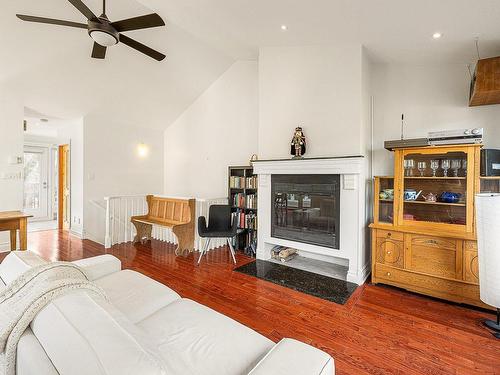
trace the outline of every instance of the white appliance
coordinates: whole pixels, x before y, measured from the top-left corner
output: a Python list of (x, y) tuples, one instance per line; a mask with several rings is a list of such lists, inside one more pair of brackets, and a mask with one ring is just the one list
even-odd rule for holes
[(489, 320), (484, 321), (485, 326), (495, 331), (494, 336), (500, 340), (500, 243), (499, 239), (500, 227), (500, 194), (486, 193), (488, 194), (477, 194), (475, 200), (477, 223), (478, 255), (479, 267), (480, 299), (487, 304), (497, 308), (497, 321)]

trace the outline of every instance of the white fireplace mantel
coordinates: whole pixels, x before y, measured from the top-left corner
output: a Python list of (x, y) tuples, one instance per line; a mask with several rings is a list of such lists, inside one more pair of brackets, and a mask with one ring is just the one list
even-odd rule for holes
[[(365, 158), (360, 156), (352, 157), (324, 158), (281, 160), (269, 160), (257, 161), (253, 163), (254, 173), (258, 175), (258, 208), (259, 212), (258, 229), (258, 240), (257, 259), (269, 260), (271, 248), (276, 245), (289, 246), (299, 250), (300, 255), (333, 263), (348, 266), (347, 280), (361, 285), (368, 276), (370, 267), (368, 243), (367, 239), (366, 178), (367, 163)], [(337, 174), (341, 176), (340, 206), (340, 245), (338, 250), (325, 247), (271, 237), (271, 217), (272, 213), (271, 182), (272, 176), (278, 174)]]

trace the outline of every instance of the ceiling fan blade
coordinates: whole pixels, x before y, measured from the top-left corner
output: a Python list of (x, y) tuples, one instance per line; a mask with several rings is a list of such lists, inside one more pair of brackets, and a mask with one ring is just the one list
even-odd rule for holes
[(107, 48), (95, 42), (94, 43), (92, 53), (92, 58), (100, 59), (104, 59), (105, 57)]
[(91, 20), (98, 21), (98, 17), (80, 0), (67, 0), (75, 7), (89, 20)]
[(166, 24), (159, 15), (155, 13), (147, 15), (132, 18), (118, 21), (110, 24), (119, 32), (122, 32), (135, 30), (156, 27), (163, 26)]
[(154, 50), (147, 46), (128, 37), (122, 34), (120, 34), (120, 42), (122, 42), (132, 48), (147, 55), (148, 56), (158, 61), (162, 61), (166, 56), (158, 51)]
[(86, 24), (69, 21), (46, 18), (34, 16), (23, 15), (17, 14), (16, 16), (20, 19), (24, 21), (32, 22), (49, 24), (65, 26), (87, 29), (88, 25)]

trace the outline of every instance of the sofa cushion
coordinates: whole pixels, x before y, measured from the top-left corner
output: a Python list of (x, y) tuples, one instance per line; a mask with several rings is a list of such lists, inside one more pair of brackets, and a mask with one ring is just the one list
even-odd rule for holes
[(163, 359), (164, 365), (168, 374), (212, 375), (224, 375), (247, 374), (274, 345), (272, 341), (239, 323), (209, 308), (187, 299), (182, 299), (174, 302), (138, 323), (149, 335), (157, 337), (159, 344), (158, 348)]
[(57, 371), (50, 360), (47, 356), (44, 350), (30, 328), (27, 328), (19, 340), (17, 348), (16, 369), (16, 375), (58, 375)]
[(249, 375), (300, 375), (304, 374), (327, 375), (334, 375), (334, 362), (332, 357), (326, 353), (314, 347), (292, 339), (283, 339), (266, 355), (250, 373)]
[(105, 375), (134, 375), (138, 374), (151, 375), (164, 374), (158, 356), (154, 351), (155, 346), (150, 346), (143, 333), (110, 304), (93, 294), (86, 291), (76, 291), (58, 298), (45, 307), (36, 317), (31, 324), (31, 329), (60, 375)]
[(78, 260), (71, 262), (83, 268), (88, 276), (89, 280), (93, 281), (113, 273), (121, 270), (121, 261), (114, 256), (109, 254), (102, 255)]
[(176, 300), (181, 298), (176, 292), (164, 285), (146, 276), (131, 270), (124, 270), (120, 272), (114, 273), (95, 281), (96, 284), (103, 288), (110, 299), (111, 303), (126, 316), (131, 322), (136, 323), (140, 321)]

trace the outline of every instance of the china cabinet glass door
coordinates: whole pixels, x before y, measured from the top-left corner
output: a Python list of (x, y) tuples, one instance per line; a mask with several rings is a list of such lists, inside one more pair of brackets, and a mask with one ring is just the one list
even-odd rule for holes
[(432, 152), (413, 152), (409, 150), (404, 153), (402, 159), (402, 167), (403, 181), (400, 198), (402, 202), (402, 220), (405, 225), (411, 225), (419, 222), (449, 224), (466, 227), (467, 221), (467, 203), (470, 198), (467, 193), (469, 157), (466, 151), (446, 151), (437, 149)]
[(375, 211), (377, 216), (375, 219), (377, 223), (382, 224), (388, 224), (392, 225), (394, 222), (394, 177), (377, 177), (375, 182), (376, 190), (376, 204), (377, 206)]

